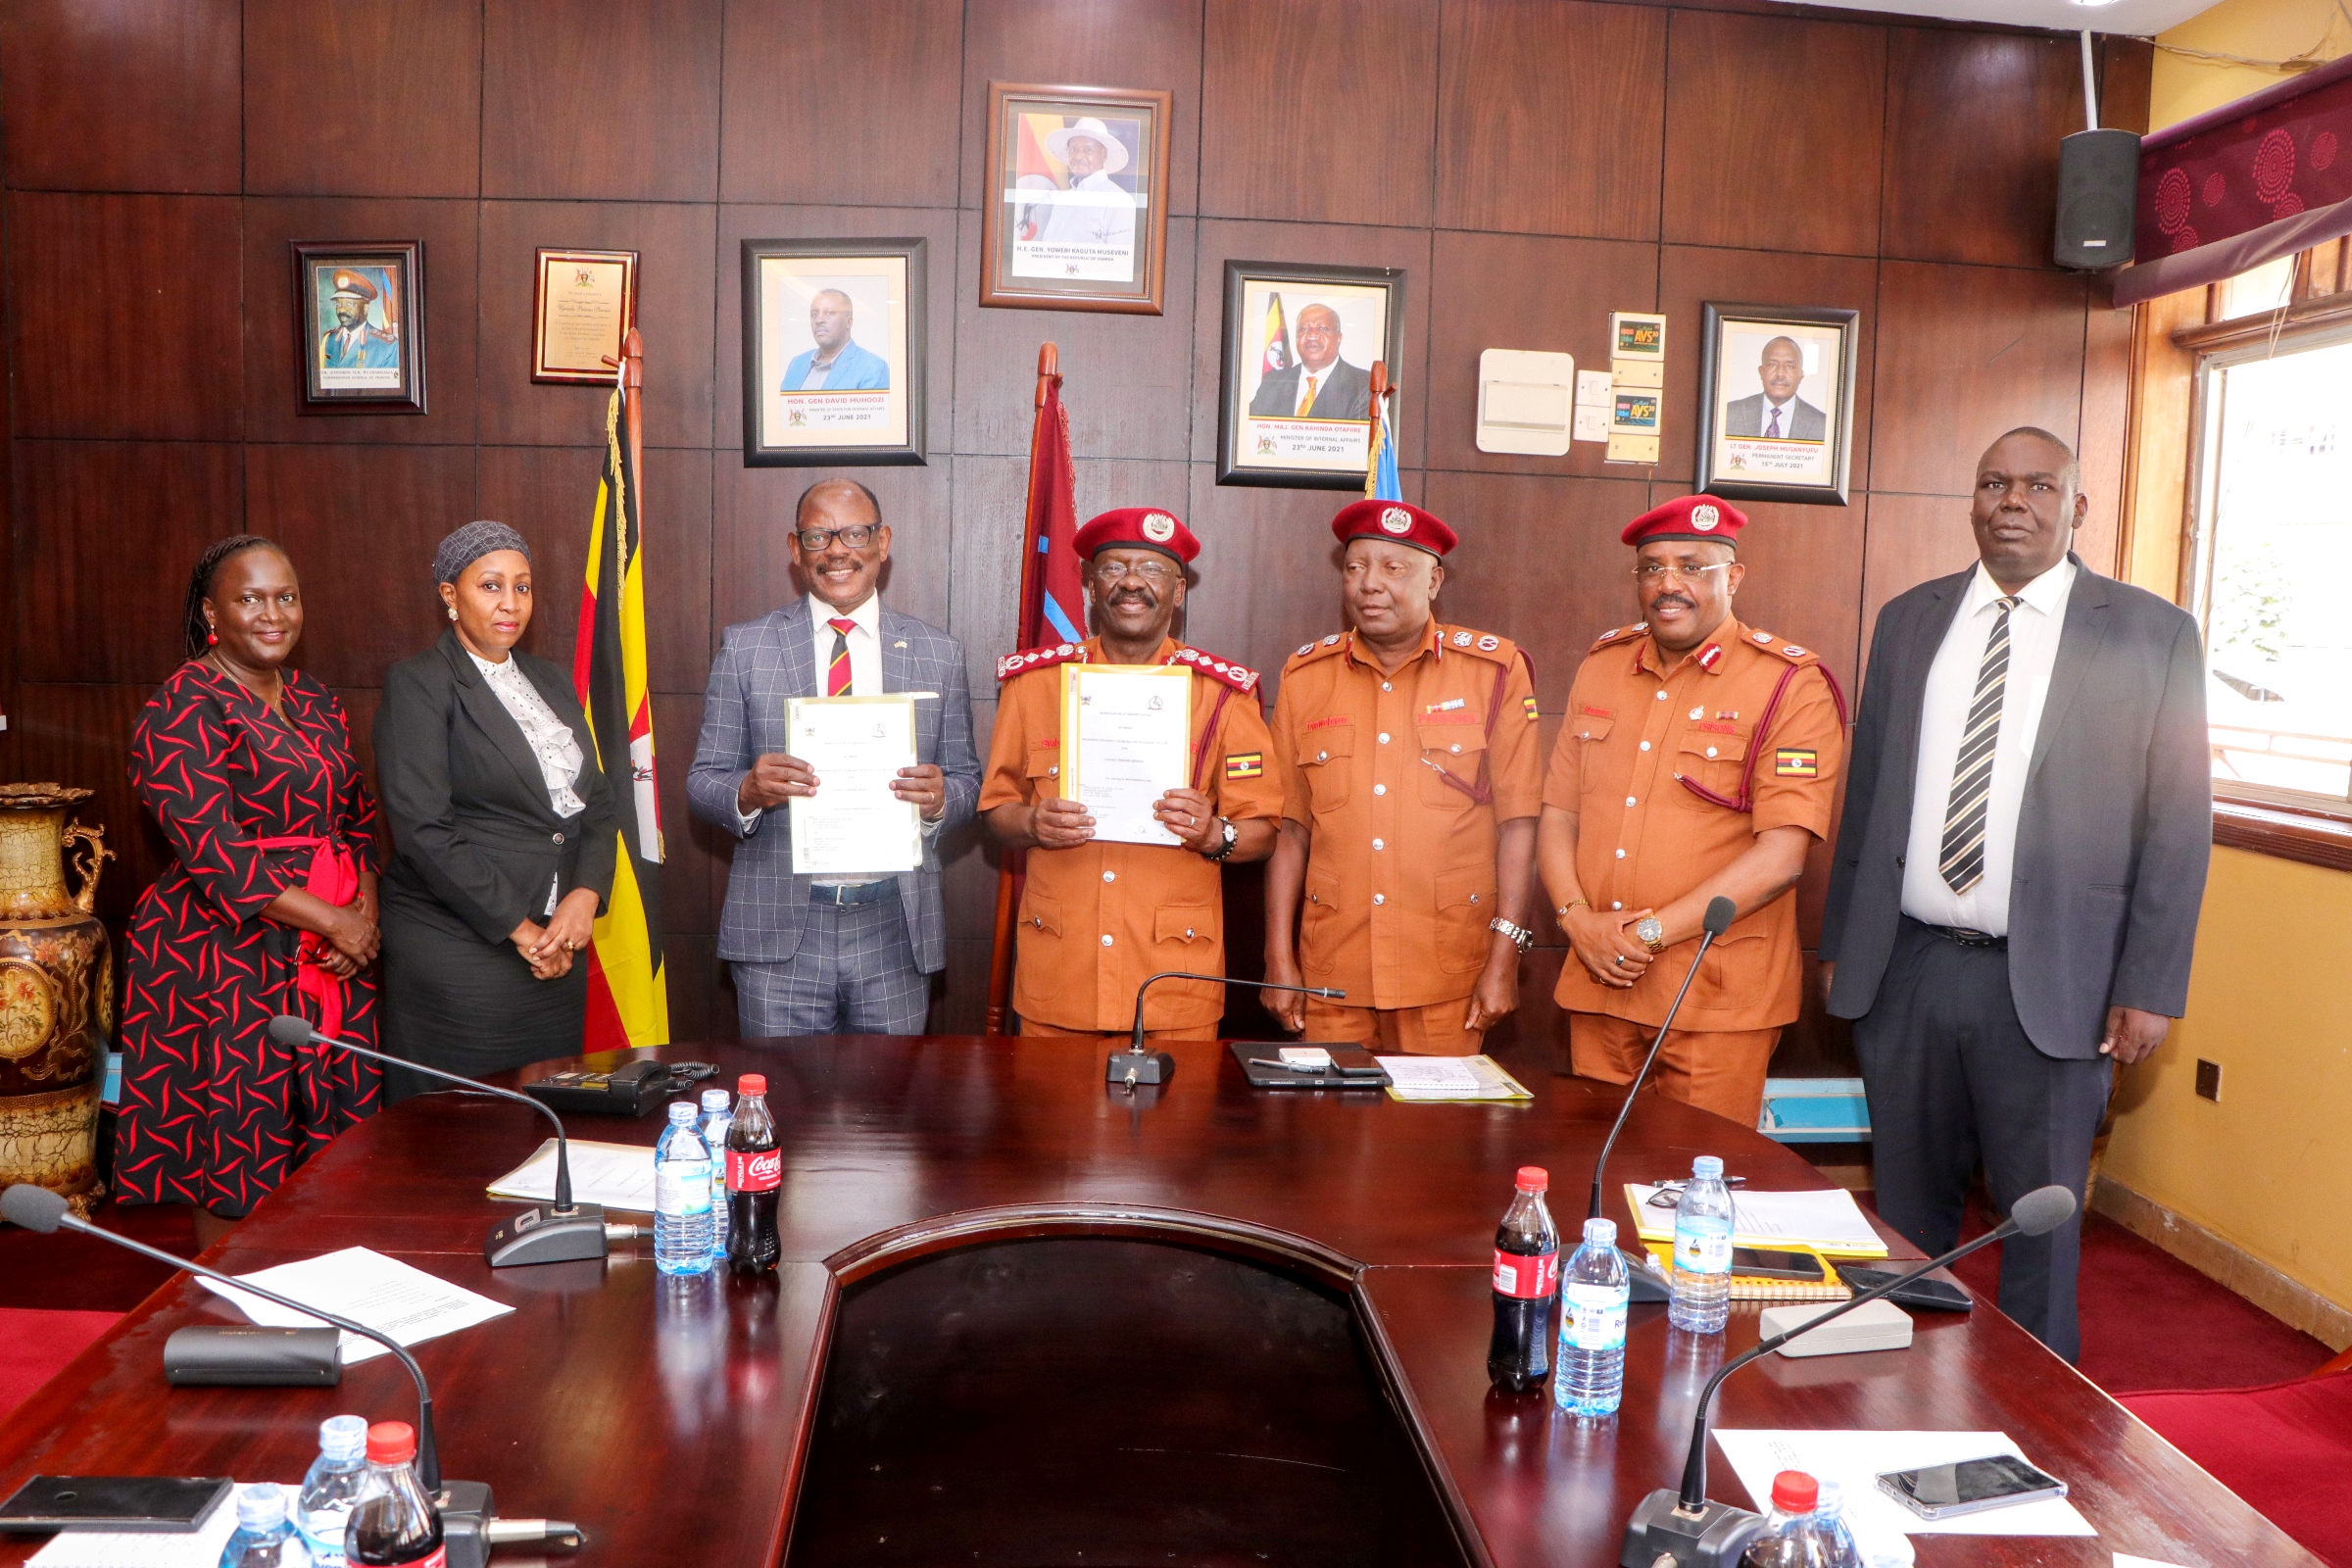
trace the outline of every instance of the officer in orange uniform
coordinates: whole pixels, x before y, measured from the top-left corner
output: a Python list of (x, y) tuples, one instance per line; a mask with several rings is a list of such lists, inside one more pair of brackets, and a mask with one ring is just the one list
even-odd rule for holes
[(1517, 1007), (1518, 960), (1528, 945), (1535, 820), (1541, 802), (1541, 759), (1532, 672), (1525, 656), (1498, 635), (1438, 623), (1430, 612), (1457, 535), (1420, 507), (1367, 499), (1342, 510), (1332, 529), (1345, 546), (1344, 595), (1352, 630), (1303, 645), (1286, 665), (1272, 727), (1286, 820), (1267, 871), (1267, 981), (1343, 988), (1345, 1004), (1269, 991), (1260, 998), (1283, 1025), (1320, 1040), (1362, 1041), (1383, 1052), (1475, 1054), (1489, 1026)]
[(1741, 624), (1730, 612), (1745, 569), (1734, 557), (1745, 515), (1724, 502), (1700, 495), (1671, 502), (1635, 518), (1621, 537), (1636, 549), (1634, 574), (1642, 622), (1600, 637), (1577, 674), (1545, 781), (1538, 846), (1543, 879), (1573, 950), (1555, 995), (1570, 1016), (1571, 1060), (1577, 1074), (1621, 1084), (1632, 1081), (1690, 966), (1707, 904), (1718, 895), (1734, 900), (1740, 917), (1709, 952), (1661, 1049), (1655, 1082), (1666, 1094), (1753, 1128), (1760, 1113), (1767, 1066), (1782, 1028), (1799, 1015), (1800, 957), (1793, 888), (1812, 846), (1829, 835), (1845, 744), (1843, 698), (1816, 653)]
[[(1019, 916), (1013, 1001), (1023, 1035), (1129, 1034), (1140, 984), (1165, 969), (1223, 974), (1221, 864), (1264, 858), (1274, 843), (1282, 798), (1268, 766), (1269, 739), (1260, 710), (1258, 672), (1174, 641), (1168, 634), (1186, 597), (1184, 566), (1200, 553), (1197, 538), (1165, 510), (1130, 507), (1097, 515), (1076, 534), (1097, 637), (1010, 655), (999, 662), (1000, 705), (977, 807), (1002, 843), (1031, 848)], [(1181, 847), (1094, 841), (1096, 822), (1082, 802), (1061, 797), (1061, 671), (1054, 666), (1073, 662), (1179, 665), (1190, 668), (1191, 777), (1155, 802), (1154, 816), (1183, 842)], [(1152, 1038), (1211, 1037), (1226, 1003), (1224, 988), (1201, 982), (1162, 981), (1146, 995), (1146, 1025)]]

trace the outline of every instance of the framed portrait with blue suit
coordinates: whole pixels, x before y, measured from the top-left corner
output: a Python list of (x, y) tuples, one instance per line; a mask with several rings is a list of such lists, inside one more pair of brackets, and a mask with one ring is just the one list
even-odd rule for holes
[(1708, 302), (1702, 304), (1694, 489), (1726, 498), (1840, 506), (1847, 505), (1858, 337), (1856, 309), (1771, 306)]
[(292, 244), (302, 413), (423, 414), (426, 407), (422, 333), (422, 243), (413, 242), (296, 242)]
[(746, 466), (922, 465), (926, 462), (925, 402), (927, 241), (911, 238), (746, 240), (742, 243), (744, 458)]

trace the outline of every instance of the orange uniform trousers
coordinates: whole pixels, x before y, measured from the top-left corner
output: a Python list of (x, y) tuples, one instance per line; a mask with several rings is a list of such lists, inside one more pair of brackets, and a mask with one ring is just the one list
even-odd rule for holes
[[(1768, 1064), (1782, 1031), (1777, 1027), (1742, 1031), (1669, 1030), (1652, 1070), (1648, 1088), (1753, 1129), (1761, 1115)], [(1656, 1035), (1655, 1027), (1601, 1014), (1575, 1012), (1569, 1014), (1571, 1063), (1577, 1076), (1622, 1085), (1632, 1082)]]
[(1472, 998), (1466, 997), (1417, 1007), (1386, 1008), (1351, 1007), (1311, 997), (1305, 1000), (1304, 1040), (1316, 1042), (1358, 1042), (1375, 1054), (1452, 1055), (1472, 1055), (1482, 1052), (1484, 1031), (1471, 1031), (1464, 1026)]

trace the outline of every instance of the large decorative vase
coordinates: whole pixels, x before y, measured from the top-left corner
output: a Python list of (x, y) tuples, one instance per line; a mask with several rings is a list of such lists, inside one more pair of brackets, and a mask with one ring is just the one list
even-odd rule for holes
[[(103, 1054), (114, 1025), (111, 947), (105, 929), (93, 910), (101, 864), (113, 855), (102, 844), (103, 830), (66, 821), (69, 809), (93, 792), (51, 784), (0, 784), (0, 1184), (31, 1182), (68, 1196), (82, 1210), (100, 1195), (95, 1156)], [(68, 890), (65, 857), (74, 850), (78, 889)]]

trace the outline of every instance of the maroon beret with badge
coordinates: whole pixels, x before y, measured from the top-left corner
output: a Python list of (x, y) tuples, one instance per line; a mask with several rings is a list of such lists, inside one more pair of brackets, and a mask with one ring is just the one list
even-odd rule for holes
[(1124, 508), (1102, 513), (1082, 525), (1075, 537), (1075, 548), (1082, 558), (1090, 561), (1102, 550), (1113, 548), (1137, 548), (1160, 552), (1181, 563), (1191, 563), (1201, 549), (1196, 536), (1168, 511), (1152, 508)]
[(1333, 519), (1332, 532), (1344, 544), (1356, 537), (1383, 538), (1417, 548), (1442, 558), (1455, 548), (1459, 540), (1452, 527), (1421, 508), (1403, 502), (1366, 499), (1346, 506)]
[(1744, 513), (1715, 497), (1700, 495), (1680, 498), (1650, 510), (1627, 524), (1621, 536), (1622, 543), (1637, 547), (1652, 541), (1719, 541), (1736, 546), (1736, 537), (1748, 521)]

